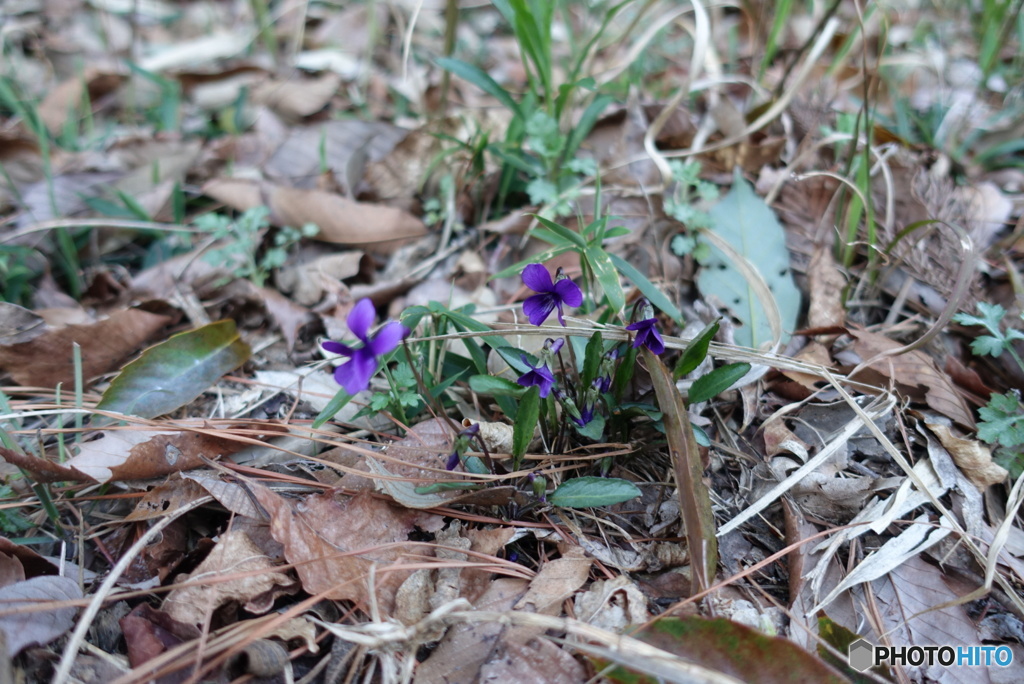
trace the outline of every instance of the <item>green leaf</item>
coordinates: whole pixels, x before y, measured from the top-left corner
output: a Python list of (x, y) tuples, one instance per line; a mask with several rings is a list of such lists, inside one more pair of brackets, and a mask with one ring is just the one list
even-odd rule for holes
[(678, 379), (695, 370), (706, 357), (710, 343), (719, 330), (720, 324), (720, 319), (717, 320), (708, 325), (694, 338), (690, 341), (674, 371), (673, 378)]
[(598, 374), (604, 350), (604, 344), (600, 331), (595, 331), (587, 343), (584, 358), (581, 380), (582, 388), (589, 388)]
[(527, 390), (527, 388), (507, 379), (488, 375), (475, 375), (469, 378), (469, 385), (474, 392), (485, 395), (494, 396), (500, 396), (521, 397)]
[(635, 484), (626, 480), (615, 478), (605, 478), (588, 476), (568, 480), (558, 487), (548, 498), (549, 502), (556, 506), (570, 508), (581, 508), (594, 507), (617, 504), (640, 496), (641, 492)]
[(729, 388), (737, 381), (749, 372), (751, 367), (749, 363), (742, 362), (724, 365), (695, 380), (691, 386), (689, 393), (689, 403), (696, 403), (708, 400)]
[(1004, 341), (992, 336), (985, 335), (979, 337), (972, 341), (971, 346), (972, 351), (975, 355), (980, 356), (990, 355), (994, 357), (1000, 356), (1005, 348)]
[(1008, 392), (1004, 394), (991, 394), (989, 403), (979, 411), (980, 420), (977, 433), (978, 438), (991, 444), (1000, 444), (1006, 447), (1012, 447), (1024, 443), (1024, 411), (1021, 406), (1019, 396), (1013, 392)]
[(512, 265), (491, 276), (489, 280), (493, 280), (521, 274), (524, 268), (531, 263), (543, 263), (574, 248), (568, 245), (563, 245), (545, 251), (523, 260)]
[(518, 468), (518, 462), (527, 451), (532, 440), (539, 419), (540, 405), (539, 388), (535, 386), (530, 386), (520, 401), (516, 418), (513, 428), (513, 456)]
[(223, 375), (240, 366), (251, 356), (251, 348), (239, 337), (234, 320), (223, 320), (172, 336), (168, 340), (146, 349), (140, 357), (123, 368), (104, 393), (97, 408), (148, 418), (152, 418), (169, 413), (187, 404), (202, 394)]
[(570, 159), (575, 156), (577, 150), (591, 130), (602, 112), (613, 102), (614, 98), (608, 95), (600, 95), (594, 99), (584, 111), (579, 120), (574, 127), (569, 137), (565, 152), (565, 158)]
[[(710, 210), (711, 229), (751, 264), (763, 277), (776, 301), (781, 317), (783, 332), (782, 342), (787, 341), (786, 332), (795, 329), (801, 306), (801, 296), (793, 280), (784, 232), (775, 215), (738, 172), (733, 187), (729, 193)], [(753, 287), (729, 257), (717, 247), (712, 245), (710, 257), (698, 277), (698, 285), (704, 297), (715, 296), (744, 324), (735, 330), (735, 342), (743, 346), (757, 348), (760, 344), (773, 339), (766, 313)]]
[(442, 57), (437, 59), (438, 65), (456, 75), (471, 83), (498, 100), (518, 118), (525, 119), (524, 115), (519, 105), (509, 92), (503, 88), (489, 75), (481, 69), (457, 59)]
[(711, 440), (705, 431), (700, 427), (691, 423), (691, 425), (694, 435), (696, 443), (701, 446), (706, 447), (711, 447)]
[(634, 267), (626, 261), (615, 255), (609, 254), (611, 261), (621, 274), (636, 285), (644, 295), (654, 306), (668, 315), (678, 324), (682, 325), (682, 313), (663, 292)]
[(599, 247), (587, 246), (583, 252), (588, 264), (593, 271), (604, 292), (610, 306), (616, 314), (621, 313), (625, 305), (625, 296), (621, 286), (619, 273), (613, 264), (609, 254)]
[(566, 241), (575, 245), (580, 248), (586, 248), (587, 244), (585, 240), (581, 235), (558, 223), (537, 214), (532, 215), (545, 227)]
[(606, 424), (604, 416), (598, 414), (593, 416), (591, 420), (585, 425), (581, 427), (577, 425), (573, 421), (572, 425), (580, 435), (589, 439), (596, 441), (601, 441), (604, 435), (605, 424)]

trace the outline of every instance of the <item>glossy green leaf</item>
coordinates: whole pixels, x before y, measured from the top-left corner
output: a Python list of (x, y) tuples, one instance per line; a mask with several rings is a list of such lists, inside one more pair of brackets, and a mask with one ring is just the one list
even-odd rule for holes
[(619, 272), (613, 264), (609, 254), (599, 247), (589, 246), (584, 251), (584, 255), (589, 265), (593, 271), (604, 292), (610, 306), (615, 313), (621, 313), (625, 305), (625, 295), (621, 286)]
[(615, 478), (605, 478), (588, 476), (568, 480), (558, 487), (548, 498), (549, 502), (556, 506), (571, 508), (581, 508), (594, 507), (617, 504), (640, 496), (642, 491), (634, 484), (626, 480)]
[(515, 275), (521, 275), (524, 267), (532, 263), (543, 263), (574, 248), (570, 245), (565, 244), (550, 249), (523, 260), (512, 265), (491, 276), (490, 280), (508, 277)]
[(519, 403), (516, 419), (513, 428), (513, 457), (517, 463), (527, 451), (533, 438), (534, 432), (539, 420), (540, 406), (539, 387), (531, 386), (522, 397)]
[(668, 315), (678, 324), (682, 324), (682, 313), (663, 292), (633, 266), (621, 258), (615, 255), (609, 255), (611, 261), (623, 276), (632, 282), (654, 306)]
[(197, 329), (177, 334), (165, 341), (146, 349), (139, 358), (125, 366), (104, 393), (98, 408), (148, 418), (153, 418), (168, 413), (189, 403), (208, 389), (225, 374), (243, 364), (251, 355), (251, 348), (239, 337), (234, 320), (225, 320), (208, 324)]
[(334, 417), (352, 398), (343, 388), (339, 390), (323, 409), (313, 422), (312, 427), (315, 429), (322, 427), (326, 422)]
[(604, 344), (600, 331), (595, 331), (587, 343), (584, 358), (583, 366), (581, 376), (581, 383), (584, 388), (589, 388), (598, 374), (604, 350)]
[(742, 362), (725, 365), (715, 369), (694, 381), (690, 388), (689, 397), (690, 404), (708, 400), (724, 391), (749, 372), (751, 367), (749, 363)]
[(586, 242), (581, 235), (558, 223), (539, 215), (532, 215), (546, 228), (559, 236), (562, 240), (575, 245), (580, 248), (586, 247)]
[(718, 319), (707, 326), (688, 344), (673, 373), (674, 378), (678, 379), (695, 370), (706, 357), (710, 343), (719, 330), (720, 324)]
[(488, 375), (475, 375), (469, 378), (469, 384), (472, 390), (477, 393), (490, 396), (501, 396), (520, 397), (526, 392), (526, 388), (513, 381), (503, 378), (496, 377)]

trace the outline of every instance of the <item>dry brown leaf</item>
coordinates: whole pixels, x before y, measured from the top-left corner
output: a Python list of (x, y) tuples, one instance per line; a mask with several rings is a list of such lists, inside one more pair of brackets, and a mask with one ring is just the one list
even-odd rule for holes
[(59, 572), (57, 567), (48, 560), (26, 546), (14, 543), (4, 537), (0, 537), (0, 553), (17, 559), (24, 570), (25, 577), (30, 578), (42, 575), (55, 575)]
[(44, 163), (37, 143), (16, 128), (0, 131), (0, 163), (3, 167), (5, 173), (0, 175), (0, 208), (16, 201), (20, 195), (18, 189), (37, 182), (44, 178)]
[(206, 491), (194, 481), (183, 479), (172, 479), (167, 482), (159, 485), (150, 490), (139, 500), (132, 512), (122, 519), (126, 522), (140, 521), (164, 516), (169, 511), (174, 511), (208, 495)]
[[(365, 606), (374, 599), (384, 615), (392, 613), (396, 591), (412, 571), (391, 569), (400, 559), (428, 556), (430, 551), (418, 546), (402, 548), (417, 523), (417, 515), (366, 494), (338, 502), (331, 493), (311, 496), (300, 502), (285, 500), (264, 486), (253, 483), (250, 488), (271, 519), (271, 535), (284, 545), (286, 559), (295, 566), (305, 591), (310, 594), (323, 594), (324, 598), (356, 601)], [(376, 571), (374, 580), (375, 596), (371, 597), (368, 583), (370, 571), (374, 566)]]
[(325, 168), (337, 178), (349, 197), (355, 197), (358, 193), (366, 165), (384, 158), (409, 131), (384, 122), (364, 121), (350, 119), (294, 128), (288, 131), (287, 137), (268, 159), (262, 170), (268, 180), (291, 187), (313, 189)]
[(271, 219), (275, 224), (299, 227), (309, 223), (317, 225), (321, 230), (316, 239), (338, 244), (359, 245), (375, 245), (420, 237), (427, 233), (426, 227), (420, 220), (408, 213), (396, 208), (353, 201), (339, 195), (317, 190), (306, 190), (269, 185), (240, 180), (219, 179), (208, 182), (203, 188), (204, 193), (241, 211), (265, 204), (271, 208)]
[(200, 467), (204, 464), (201, 457), (213, 460), (221, 456), (231, 454), (246, 446), (238, 441), (195, 432), (183, 431), (158, 431), (130, 429), (106, 431), (100, 438), (81, 445), (77, 454), (68, 461), (67, 465), (84, 473), (99, 482), (145, 479), (160, 477), (173, 473)]
[[(481, 666), (488, 660), (498, 638), (507, 629), (499, 623), (462, 623), (452, 627), (438, 645), (429, 658), (418, 666), (416, 672), (416, 684), (449, 684), (453, 682), (475, 682)], [(477, 610), (502, 612), (510, 610), (527, 589), (526, 580), (498, 578), (489, 585), (486, 592), (474, 605)]]
[(77, 608), (67, 607), (23, 613), (9, 612), (5, 609), (24, 607), (26, 602), (67, 602), (82, 598), (82, 592), (77, 581), (64, 576), (40, 576), (0, 589), (0, 629), (5, 635), (7, 657), (11, 658), (28, 646), (35, 644), (44, 645), (59, 637), (71, 628)]
[(937, 424), (925, 423), (928, 427), (937, 437), (966, 477), (982, 491), (993, 485), (1005, 481), (1008, 476), (1008, 471), (992, 461), (991, 450), (976, 440), (960, 438), (954, 435), (948, 426)]
[(59, 383), (69, 386), (74, 382), (73, 343), (78, 343), (81, 348), (82, 376), (87, 385), (98, 376), (117, 368), (118, 364), (172, 321), (169, 317), (155, 314), (139, 309), (128, 309), (114, 313), (107, 318), (87, 325), (72, 325), (47, 331), (28, 342), (14, 344), (0, 345), (0, 369), (8, 371), (18, 385), (52, 387)]
[(529, 590), (515, 605), (516, 610), (529, 610), (537, 613), (558, 616), (562, 611), (562, 602), (573, 595), (586, 582), (593, 562), (580, 547), (571, 546), (561, 558), (545, 563), (538, 574), (531, 581)]
[(28, 471), (37, 482), (53, 482), (70, 481), (75, 482), (92, 481), (91, 477), (77, 470), (47, 459), (28, 455), (15, 450), (0, 446), (0, 456), (8, 463)]
[(188, 581), (191, 585), (172, 590), (161, 608), (173, 619), (186, 624), (199, 625), (204, 624), (209, 613), (230, 602), (242, 603), (247, 611), (257, 613), (264, 612), (272, 606), (272, 598), (268, 603), (268, 597), (277, 594), (281, 588), (289, 589), (294, 583), (287, 575), (276, 571), (272, 562), (243, 532), (228, 531), (222, 535), (217, 544), (195, 571), (186, 577), (175, 578), (176, 583)]
[(88, 95), (88, 102), (93, 103), (117, 89), (125, 79), (122, 75), (87, 66), (83, 73), (67, 79), (50, 90), (38, 107), (38, 114), (52, 134), (60, 135), (70, 114), (77, 111), (85, 96)]
[(253, 87), (250, 95), (253, 103), (268, 107), (284, 119), (293, 122), (311, 115), (323, 109), (337, 92), (341, 82), (340, 76), (329, 71), (310, 79), (272, 79), (259, 83)]
[(842, 292), (846, 282), (833, 255), (831, 245), (822, 244), (816, 247), (807, 270), (809, 295), (810, 299), (807, 328), (824, 328), (844, 325), (846, 317), (842, 296)]
[[(883, 358), (855, 376), (857, 380), (878, 383), (878, 374), (895, 382), (901, 392), (919, 401), (925, 401), (931, 408), (959, 424), (971, 429), (975, 426), (973, 417), (962, 397), (947, 376), (939, 371), (934, 361), (922, 351), (915, 350), (898, 356)], [(850, 334), (855, 338), (852, 348), (862, 360), (867, 360), (883, 352), (904, 346), (882, 335), (862, 330), (851, 330)]]
[(0, 552), (0, 589), (26, 580), (24, 567), (21, 562), (16, 556), (10, 555)]
[(286, 266), (278, 271), (275, 277), (275, 282), (281, 291), (290, 295), (297, 304), (304, 306), (312, 306), (320, 302), (325, 293), (339, 293), (346, 288), (341, 281), (358, 274), (363, 266), (365, 253), (361, 251), (347, 251), (323, 256), (306, 263)]
[(293, 302), (275, 290), (268, 288), (260, 288), (253, 285), (249, 281), (245, 281), (262, 301), (267, 311), (277, 324), (286, 341), (288, 352), (293, 349), (298, 338), (300, 330), (307, 324), (314, 320), (313, 314), (303, 306)]
[(491, 653), (489, 659), (481, 666), (478, 680), (482, 683), (501, 682), (517, 682), (517, 684), (581, 684), (588, 680), (584, 666), (574, 658), (572, 654), (541, 637), (536, 637), (524, 643), (509, 638), (501, 639)]
[(228, 510), (237, 515), (258, 520), (264, 517), (262, 513), (242, 486), (235, 482), (231, 482), (212, 475), (210, 470), (182, 473), (182, 477), (193, 482), (202, 488)]

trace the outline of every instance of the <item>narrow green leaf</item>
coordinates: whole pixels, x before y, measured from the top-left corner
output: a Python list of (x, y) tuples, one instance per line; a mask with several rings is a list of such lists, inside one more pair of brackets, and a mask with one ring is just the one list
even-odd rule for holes
[(565, 241), (570, 242), (580, 248), (584, 248), (588, 245), (581, 235), (558, 223), (539, 215), (533, 214), (534, 217), (544, 226), (561, 237)]
[(586, 347), (581, 378), (582, 385), (584, 389), (589, 388), (598, 374), (604, 349), (604, 344), (600, 331), (595, 331), (589, 340)]
[(682, 324), (682, 313), (663, 292), (633, 266), (616, 255), (609, 254), (611, 261), (621, 274), (633, 283), (655, 307), (664, 312), (678, 324)]
[(719, 329), (721, 319), (717, 319), (702, 330), (687, 346), (673, 373), (675, 380), (680, 378), (696, 369), (706, 357), (710, 343)]
[(442, 57), (437, 59), (437, 63), (444, 69), (471, 83), (497, 99), (518, 118), (523, 119), (524, 115), (518, 104), (508, 91), (503, 88), (489, 75), (481, 69), (457, 59)]
[(619, 273), (614, 266), (609, 254), (602, 249), (592, 246), (587, 246), (584, 252), (584, 256), (599, 282), (612, 309), (616, 314), (621, 313), (625, 305), (625, 296), (621, 286)]
[(562, 245), (545, 251), (516, 263), (491, 276), (490, 280), (508, 277), (514, 275), (521, 275), (522, 271), (526, 265), (533, 263), (543, 263), (551, 259), (572, 249), (572, 247), (567, 245)]
[(691, 558), (691, 593), (697, 593), (708, 587), (715, 576), (718, 563), (718, 550), (715, 523), (709, 492), (703, 478), (703, 464), (688, 414), (669, 370), (658, 356), (642, 347), (641, 354), (650, 374), (659, 406), (663, 413), (662, 417), (674, 470), (688, 550)]
[(485, 395), (494, 396), (503, 396), (520, 397), (526, 392), (526, 388), (513, 381), (504, 378), (496, 377), (489, 375), (475, 375), (469, 378), (469, 385), (474, 392)]
[(594, 99), (584, 111), (569, 137), (565, 154), (565, 159), (572, 159), (585, 138), (592, 128), (603, 111), (613, 102), (614, 98), (608, 95), (600, 95)]
[(751, 367), (749, 363), (742, 362), (724, 365), (695, 380), (691, 386), (689, 393), (689, 400), (691, 404), (708, 400), (724, 391), (749, 372)]
[(556, 506), (571, 508), (582, 508), (603, 506), (617, 504), (640, 496), (641, 492), (635, 484), (624, 479), (587, 476), (568, 480), (558, 487), (548, 498), (549, 502)]
[(548, 243), (557, 247), (562, 246), (575, 247), (574, 243), (566, 241), (560, 234), (542, 227), (536, 227), (533, 231), (533, 236)]
[(513, 458), (518, 462), (527, 451), (539, 419), (540, 405), (539, 388), (533, 385), (525, 393), (519, 403), (518, 412), (513, 429)]
[(189, 403), (204, 392), (222, 376), (244, 363), (251, 356), (251, 348), (239, 337), (234, 320), (223, 320), (189, 331), (177, 334), (165, 341), (149, 348), (137, 359), (124, 367), (105, 392), (97, 408), (149, 418), (163, 415)]
[(315, 429), (322, 427), (326, 422), (334, 417), (352, 398), (344, 389), (340, 389), (328, 403), (313, 422), (312, 427)]

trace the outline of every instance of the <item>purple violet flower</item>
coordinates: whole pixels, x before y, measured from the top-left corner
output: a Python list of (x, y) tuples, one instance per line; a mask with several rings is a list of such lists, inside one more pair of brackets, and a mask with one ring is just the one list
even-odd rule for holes
[(626, 326), (627, 330), (636, 331), (636, 336), (632, 346), (637, 349), (642, 345), (647, 347), (654, 354), (659, 355), (664, 352), (665, 346), (662, 338), (656, 327), (657, 319), (653, 317), (641, 320)]
[(580, 427), (584, 427), (592, 421), (594, 416), (594, 411), (595, 405), (587, 405), (585, 403), (580, 412), (580, 417), (578, 418), (572, 417), (572, 420)]
[(349, 361), (337, 367), (334, 374), (335, 379), (350, 396), (368, 388), (370, 380), (377, 370), (379, 362), (379, 358), (393, 351), (409, 332), (406, 327), (395, 321), (387, 323), (372, 337), (367, 337), (375, 317), (375, 312), (372, 302), (365, 297), (355, 305), (347, 317), (348, 328), (363, 344), (358, 350), (341, 343), (332, 341), (324, 341), (321, 346), (327, 351), (349, 357)]
[(583, 299), (581, 289), (569, 278), (558, 278), (553, 282), (549, 273), (542, 264), (534, 263), (526, 266), (522, 274), (523, 284), (538, 293), (527, 298), (523, 306), (524, 312), (532, 325), (539, 326), (544, 323), (553, 310), (557, 309), (559, 322), (564, 328), (563, 304), (573, 307), (581, 306)]
[(555, 381), (553, 375), (547, 366), (542, 362), (540, 366), (533, 366), (525, 355), (520, 355), (522, 362), (531, 369), (519, 377), (517, 381), (519, 385), (526, 387), (535, 386), (539, 387), (539, 396), (544, 399), (550, 393)]

